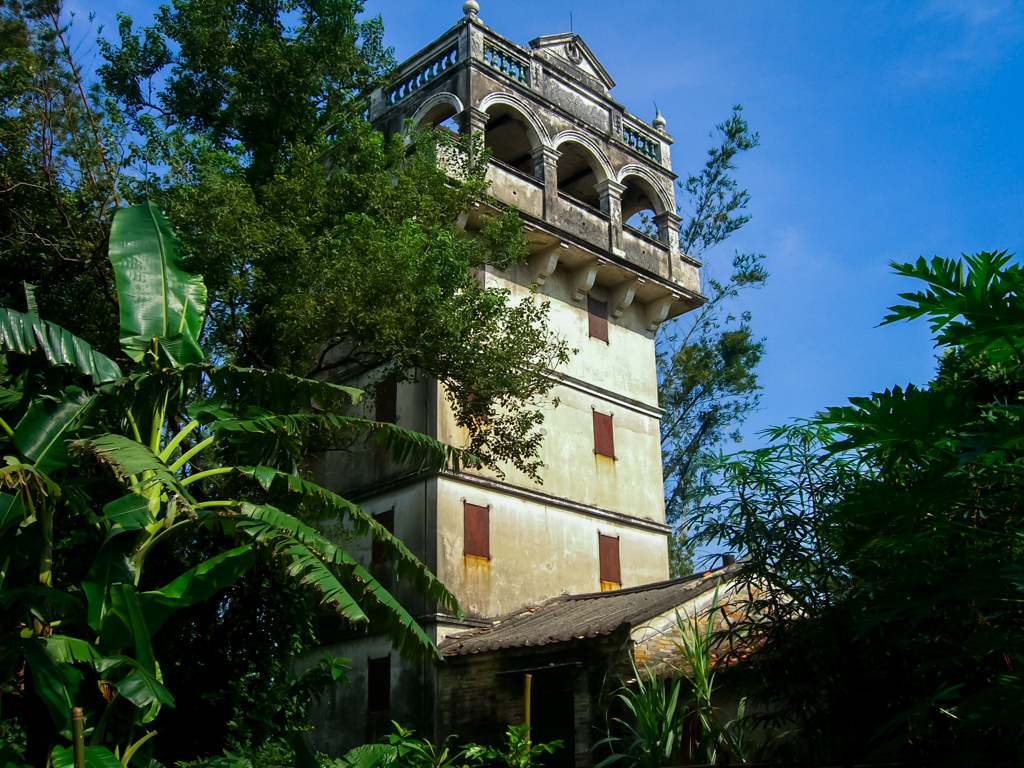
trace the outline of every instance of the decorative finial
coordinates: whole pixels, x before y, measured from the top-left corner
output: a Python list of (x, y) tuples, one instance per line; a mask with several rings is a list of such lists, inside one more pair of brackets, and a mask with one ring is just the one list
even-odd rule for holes
[(656, 111), (656, 116), (652, 122), (652, 126), (656, 129), (662, 131), (666, 128), (667, 122), (660, 111), (655, 103)]
[(478, 15), (480, 8), (479, 3), (474, 0), (467, 0), (463, 4), (462, 9), (465, 16), (473, 18)]

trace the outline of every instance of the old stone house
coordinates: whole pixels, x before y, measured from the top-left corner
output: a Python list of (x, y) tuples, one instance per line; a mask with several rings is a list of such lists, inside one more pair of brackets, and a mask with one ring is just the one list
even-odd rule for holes
[[(510, 467), (502, 479), (489, 471), (413, 472), (371, 455), (354, 464), (350, 455), (326, 454), (317, 468), (321, 480), (378, 517), (443, 581), (467, 612), (464, 619), (438, 612), (437, 607), (396, 582), (387, 562), (377, 562), (369, 542), (353, 550), (398, 597), (445, 653), (445, 663), (422, 666), (400, 659), (383, 636), (342, 637), (327, 650), (352, 659), (351, 681), (316, 713), (312, 742), (332, 755), (389, 731), (392, 718), (434, 740), (456, 730), (467, 739), (516, 720), (523, 667), (563, 670), (537, 678), (544, 721), (572, 735), (572, 761), (585, 766), (589, 741), (589, 724), (607, 668), (635, 643), (634, 628), (713, 588), (707, 579), (669, 581), (654, 338), (660, 323), (700, 305), (699, 262), (680, 252), (669, 135), (660, 113), (648, 125), (611, 98), (612, 78), (579, 35), (555, 33), (519, 46), (486, 26), (472, 0), (457, 23), (398, 67), (391, 87), (373, 93), (368, 114), (375, 127), (392, 136), (406, 126), (446, 125), (482, 136), (491, 156), (488, 174), (496, 204), (517, 206), (531, 247), (529, 261), (503, 273), (489, 268), (481, 278), (520, 297), (535, 289), (551, 306), (552, 325), (578, 354), (562, 369), (551, 371), (560, 405), (546, 416), (541, 486)], [(377, 392), (376, 416), (455, 445), (462, 437), (437, 381), (423, 380)], [(466, 229), (478, 227), (482, 210), (469, 212)], [(541, 640), (550, 620), (559, 640)], [(650, 226), (634, 226), (643, 213)]]

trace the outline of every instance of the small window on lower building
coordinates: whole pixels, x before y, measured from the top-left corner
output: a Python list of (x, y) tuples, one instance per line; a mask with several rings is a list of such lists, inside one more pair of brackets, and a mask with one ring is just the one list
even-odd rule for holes
[(588, 308), (589, 336), (598, 339), (607, 343), (609, 341), (608, 332), (608, 314), (607, 303), (596, 300), (588, 296)]
[[(395, 529), (394, 524), (394, 508), (387, 511), (374, 515), (374, 520), (387, 530), (388, 532), (393, 534)], [(373, 538), (371, 548), (371, 564), (376, 564), (384, 561), (386, 549), (383, 543)]]
[(464, 502), (464, 554), (487, 558), (490, 558), (489, 543), (489, 507)]
[(613, 415), (600, 413), (595, 410), (593, 414), (594, 442), (594, 453), (600, 455), (615, 459), (613, 432)]
[(390, 655), (381, 658), (373, 659), (368, 659), (368, 669), (367, 684), (368, 688), (367, 709), (369, 713), (380, 712), (388, 712), (390, 708), (390, 692), (391, 680)]
[(605, 535), (599, 533), (599, 554), (601, 590), (604, 591), (621, 587), (621, 574), (619, 554), (619, 538)]

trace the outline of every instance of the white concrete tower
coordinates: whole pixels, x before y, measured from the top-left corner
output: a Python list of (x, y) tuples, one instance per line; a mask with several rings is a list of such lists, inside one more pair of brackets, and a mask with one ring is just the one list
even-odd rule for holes
[[(654, 334), (661, 322), (700, 305), (698, 262), (680, 253), (670, 157), (671, 140), (660, 112), (651, 126), (634, 117), (610, 96), (613, 80), (579, 35), (560, 34), (537, 38), (524, 49), (484, 26), (477, 3), (468, 1), (460, 22), (398, 67), (392, 86), (371, 95), (370, 120), (387, 135), (399, 133), (408, 119), (420, 126), (452, 121), (461, 132), (482, 133), (492, 154), (488, 173), (494, 198), (519, 209), (531, 244), (529, 261), (504, 273), (487, 268), (486, 282), (525, 295), (533, 284), (551, 304), (551, 322), (577, 353), (566, 367), (551, 372), (560, 406), (548, 413), (544, 429), (542, 486), (510, 467), (501, 480), (489, 472), (441, 473), (408, 472), (378, 457), (355, 470), (348, 457), (327, 455), (322, 468), (329, 483), (385, 522), (438, 576), (468, 613), (464, 621), (443, 614), (393, 581), (386, 563), (374, 563), (368, 541), (362, 556), (438, 642), (451, 632), (488, 624), (496, 617), (560, 593), (587, 593), (667, 579), (669, 574), (663, 494)], [(317, 742), (333, 752), (389, 729), (390, 718), (414, 725), (430, 736), (434, 672), (402, 662), (383, 638), (340, 639), (333, 652), (353, 658), (352, 682), (333, 706), (362, 721), (351, 725), (354, 738), (328, 735), (330, 718), (319, 719)], [(436, 382), (423, 381), (378, 394), (378, 415), (457, 446), (464, 439)], [(647, 233), (625, 223), (645, 213)], [(473, 211), (466, 227), (472, 229), (484, 211)]]

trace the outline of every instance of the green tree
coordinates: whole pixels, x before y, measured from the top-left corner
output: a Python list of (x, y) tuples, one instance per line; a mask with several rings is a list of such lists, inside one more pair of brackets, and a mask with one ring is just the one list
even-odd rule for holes
[(1024, 523), (1019, 512), (1024, 441), (1020, 418), (1024, 370), (1024, 272), (1007, 253), (982, 253), (971, 256), (893, 265), (899, 274), (925, 282), (926, 289), (901, 295), (909, 303), (893, 307), (885, 323), (927, 316), (944, 353), (935, 379), (926, 387), (896, 387), (824, 412), (810, 425), (777, 429), (773, 446), (734, 461), (727, 472), (731, 497), (724, 514), (705, 510), (703, 540), (720, 539), (748, 555), (743, 579), (762, 596), (744, 630), (759, 638), (758, 661), (750, 671), (776, 717), (802, 725), (792, 750), (807, 760), (911, 760), (939, 764), (1019, 763), (1024, 755), (1024, 732), (1019, 715), (1024, 709), (1024, 599)]
[[(485, 164), (467, 140), (456, 146), (436, 132), (389, 138), (373, 132), (363, 116), (371, 88), (384, 84), (393, 59), (381, 43), (381, 20), (357, 21), (362, 5), (346, 1), (249, 3), (238, 0), (181, 0), (162, 10), (151, 27), (135, 32), (130, 18), (121, 16), (119, 45), (104, 44), (103, 82), (140, 138), (132, 150), (144, 176), (129, 188), (158, 202), (181, 234), (185, 263), (204, 278), (211, 296), (205, 333), (219, 355), (243, 364), (348, 382), (367, 375), (404, 379), (423, 373), (442, 382), (459, 424), (469, 430), (468, 448), (490, 465), (508, 462), (536, 477), (543, 403), (553, 384), (541, 371), (568, 359), (566, 345), (547, 330), (548, 307), (539, 301), (508, 302), (508, 292), (481, 288), (470, 273), (487, 263), (503, 269), (524, 259), (528, 251), (515, 210), (485, 218), (477, 237), (464, 231), (465, 212), (486, 199)], [(436, 152), (443, 150), (450, 163), (438, 164)]]
[[(658, 342), (659, 401), (665, 411), (661, 429), (667, 522), (675, 529), (670, 538), (670, 566), (673, 577), (692, 572), (692, 548), (687, 544), (688, 514), (700, 503), (715, 478), (709, 456), (725, 439), (740, 440), (738, 427), (758, 404), (760, 387), (755, 369), (764, 353), (764, 340), (753, 333), (749, 311), (734, 314), (735, 300), (743, 289), (762, 287), (768, 278), (761, 254), (735, 252), (728, 279), (715, 278), (713, 265), (702, 270), (702, 292), (709, 298), (701, 308), (670, 323)], [(689, 205), (680, 228), (680, 250), (698, 258), (724, 241), (751, 218), (745, 212), (750, 197), (730, 174), (736, 168), (736, 156), (759, 145), (759, 135), (751, 132), (738, 104), (729, 120), (716, 127), (722, 143), (711, 148), (700, 175), (691, 175), (679, 186)]]
[[(27, 294), (28, 313), (0, 308), (0, 351), (5, 353), (0, 421), (6, 466), (0, 471), (0, 600), (4, 608), (0, 634), (0, 689), (5, 715), (15, 714), (27, 729), (29, 757), (37, 764), (68, 761), (71, 707), (82, 707), (92, 728), (89, 759), (102, 762), (116, 744), (125, 763), (147, 764), (153, 754), (153, 721), (182, 694), (171, 666), (161, 664), (152, 641), (175, 612), (205, 603), (222, 618), (233, 610), (217, 598), (260, 561), (276, 564), (294, 580), (315, 587), (323, 604), (353, 624), (369, 624), (386, 633), (405, 656), (436, 657), (436, 648), (404, 608), (346, 551), (305, 521), (334, 517), (354, 536), (371, 535), (397, 564), (398, 574), (446, 609), (460, 612), (454, 598), (402, 544), (353, 503), (292, 473), (298, 446), (288, 437), (303, 429), (372, 433), (397, 460), (456, 469), (477, 459), (417, 433), (338, 414), (338, 406), (360, 395), (357, 390), (285, 374), (206, 363), (197, 339), (207, 296), (201, 279), (180, 270), (174, 235), (156, 207), (151, 204), (118, 210), (111, 233), (110, 256), (120, 300), (120, 340), (123, 354), (133, 361), (130, 374), (67, 330), (39, 318), (31, 291)], [(287, 693), (301, 714), (301, 697), (328, 680), (322, 674), (291, 685)], [(163, 568), (150, 569), (151, 556), (177, 542)], [(336, 680), (343, 670), (333, 663), (320, 671)], [(248, 456), (260, 461), (233, 463)]]

